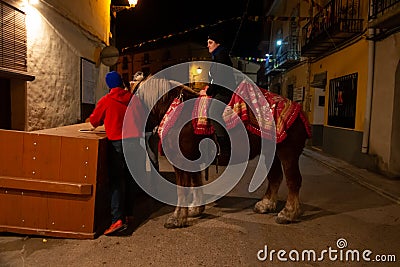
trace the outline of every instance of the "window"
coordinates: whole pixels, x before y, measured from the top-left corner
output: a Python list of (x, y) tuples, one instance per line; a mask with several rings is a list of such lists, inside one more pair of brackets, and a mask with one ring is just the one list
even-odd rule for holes
[(334, 79), (330, 80), (329, 91), (328, 121), (328, 125), (333, 126), (348, 128), (355, 128), (355, 123), (356, 105), (357, 87), (358, 73), (348, 75), (344, 76)]
[(27, 72), (27, 47), (26, 34), (25, 13), (9, 5), (2, 1), (0, 1), (0, 26), (1, 24), (0, 33), (0, 67), (16, 70), (23, 71)]

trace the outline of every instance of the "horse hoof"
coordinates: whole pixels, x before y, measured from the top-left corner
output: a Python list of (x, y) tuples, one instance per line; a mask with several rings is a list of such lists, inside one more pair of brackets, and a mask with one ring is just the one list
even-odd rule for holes
[(197, 217), (201, 216), (205, 209), (205, 206), (203, 205), (201, 206), (193, 207), (189, 207), (188, 210), (188, 217)]
[(289, 224), (293, 222), (287, 219), (288, 218), (281, 217), (277, 216), (279, 217), (276, 217), (275, 221), (277, 222), (275, 223), (282, 224)]
[(286, 208), (284, 208), (280, 213), (279, 211), (277, 218), (275, 219), (276, 223), (281, 224), (289, 224), (297, 221), (297, 220), (301, 213), (300, 210), (294, 211), (290, 211)]
[(276, 203), (274, 204), (273, 202), (266, 200), (260, 200), (262, 201), (258, 201), (253, 208), (254, 212), (262, 214), (272, 212), (274, 212), (276, 208)]
[(186, 222), (184, 220), (180, 220), (177, 218), (172, 216), (168, 218), (164, 225), (165, 228), (169, 229), (182, 228), (186, 226)]

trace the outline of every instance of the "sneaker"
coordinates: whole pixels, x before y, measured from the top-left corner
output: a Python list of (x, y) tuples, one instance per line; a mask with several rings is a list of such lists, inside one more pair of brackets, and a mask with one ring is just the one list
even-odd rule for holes
[(115, 222), (116, 223), (111, 224), (111, 225), (104, 233), (105, 235), (109, 235), (117, 231), (122, 231), (126, 229), (127, 228), (126, 224), (123, 223), (121, 219), (120, 219)]

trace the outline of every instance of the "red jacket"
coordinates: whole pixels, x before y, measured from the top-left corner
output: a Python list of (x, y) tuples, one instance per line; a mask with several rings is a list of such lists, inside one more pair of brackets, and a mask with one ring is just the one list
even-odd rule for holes
[[(111, 89), (109, 93), (102, 97), (98, 102), (90, 117), (90, 123), (95, 127), (97, 127), (104, 124), (108, 140), (121, 140), (122, 138), (139, 137), (143, 137), (145, 116), (140, 101), (134, 101), (134, 104), (129, 105), (131, 100), (133, 95), (128, 91), (122, 88), (117, 87)], [(124, 124), (124, 119), (128, 106), (130, 106), (129, 111), (128, 123)], [(124, 129), (124, 134), (122, 134), (123, 127), (129, 129)], [(137, 96), (134, 96), (136, 100)]]

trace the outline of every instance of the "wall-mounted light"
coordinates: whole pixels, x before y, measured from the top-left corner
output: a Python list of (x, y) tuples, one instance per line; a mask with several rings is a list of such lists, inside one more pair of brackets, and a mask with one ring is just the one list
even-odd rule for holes
[(198, 74), (201, 74), (202, 72), (202, 68), (200, 67), (199, 66), (196, 70), (197, 75)]
[(129, 5), (120, 6), (114, 5), (111, 6), (111, 9), (114, 15), (115, 18), (117, 12), (127, 9), (129, 9), (133, 8), (137, 5), (138, 1), (139, 0), (128, 0), (129, 4)]
[(280, 39), (279, 38), (276, 42), (277, 46), (281, 46), (282, 44), (282, 40)]
[(138, 0), (128, 0), (129, 4), (131, 8), (135, 7), (137, 4)]

